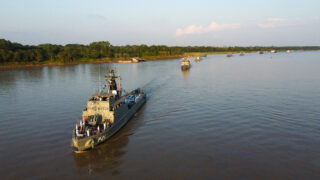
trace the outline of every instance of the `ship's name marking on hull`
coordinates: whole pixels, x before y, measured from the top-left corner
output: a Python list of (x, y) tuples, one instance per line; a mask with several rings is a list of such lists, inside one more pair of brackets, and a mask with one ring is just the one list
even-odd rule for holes
[(98, 136), (97, 140), (99, 143), (104, 141), (105, 139), (106, 141), (107, 135), (104, 135), (99, 137)]

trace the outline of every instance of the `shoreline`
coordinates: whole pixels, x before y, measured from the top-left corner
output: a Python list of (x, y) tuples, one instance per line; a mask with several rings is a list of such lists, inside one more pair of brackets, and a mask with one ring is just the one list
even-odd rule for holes
[[(27, 68), (45, 67), (58, 66), (65, 66), (83, 64), (92, 64), (113, 63), (135, 63), (133, 62), (128, 62), (131, 61), (131, 58), (114, 58), (116, 59), (95, 60), (81, 61), (65, 63), (53, 62), (55, 63), (47, 62), (37, 64), (33, 63), (27, 64), (22, 64), (16, 63), (12, 64), (0, 65), (0, 70), (14, 69)], [(146, 62), (149, 61), (161, 61), (166, 60), (177, 59), (182, 58), (187, 56), (192, 57), (200, 56), (204, 54), (209, 55), (227, 54), (230, 53), (234, 54), (237, 53), (241, 53), (239, 51), (235, 52), (229, 51), (227, 52), (195, 52), (185, 53), (184, 55), (170, 56), (147, 57), (141, 59)], [(255, 51), (250, 51), (248, 52), (244, 51), (240, 51), (242, 52), (247, 53), (258, 53)], [(300, 52), (305, 50), (295, 50), (297, 51), (292, 51), (295, 52)], [(286, 52), (284, 51), (277, 51), (280, 52)], [(312, 51), (316, 51), (318, 50), (314, 50)]]
[[(29, 68), (43, 67), (60, 66), (65, 66), (83, 64), (94, 64), (113, 63), (123, 63), (120, 61), (131, 61), (131, 58), (118, 58), (116, 59), (97, 60), (87, 61), (83, 61), (64, 63), (53, 63), (47, 62), (36, 64), (32, 63), (28, 64), (21, 64), (17, 63), (4, 65), (0, 65), (0, 70), (12, 69)], [(167, 60), (176, 59), (184, 57), (183, 55), (179, 56), (169, 56), (157, 57), (143, 58), (143, 59), (145, 62), (150, 61)], [(127, 62), (130, 63), (134, 63), (132, 62)]]

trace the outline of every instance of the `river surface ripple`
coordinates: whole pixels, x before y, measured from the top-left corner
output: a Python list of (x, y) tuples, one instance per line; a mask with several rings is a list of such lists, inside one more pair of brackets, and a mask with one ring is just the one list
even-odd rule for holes
[[(180, 69), (180, 60), (153, 61), (136, 64), (87, 64), (8, 70), (0, 70), (0, 151), (1, 179), (75, 179), (80, 178), (145, 179), (314, 179), (320, 179), (320, 52), (296, 52), (292, 53), (234, 55), (231, 59), (223, 55), (211, 55), (196, 64), (193, 59), (191, 69), (183, 73)], [(99, 88), (99, 68), (102, 76), (109, 68), (116, 68), (122, 77), (122, 83), (125, 89), (130, 90), (142, 86), (148, 94), (148, 100), (146, 104), (127, 125), (107, 142), (91, 151), (79, 154), (73, 153), (70, 144), (72, 130), (76, 121), (81, 118), (81, 111), (85, 106), (88, 97)]]

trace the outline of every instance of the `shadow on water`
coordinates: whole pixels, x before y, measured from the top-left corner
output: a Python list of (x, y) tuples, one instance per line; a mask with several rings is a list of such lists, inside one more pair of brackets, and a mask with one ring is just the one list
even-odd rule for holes
[(186, 78), (189, 76), (190, 70), (188, 69), (186, 70), (181, 70), (182, 75), (185, 79)]
[(73, 152), (73, 156), (80, 175), (83, 174), (91, 175), (95, 173), (100, 173), (108, 171), (112, 174), (117, 174), (121, 173), (116, 169), (122, 162), (121, 158), (123, 157), (126, 152), (126, 147), (129, 141), (129, 137), (125, 133), (121, 133), (116, 135), (108, 141), (89, 151), (81, 153), (77, 153)]

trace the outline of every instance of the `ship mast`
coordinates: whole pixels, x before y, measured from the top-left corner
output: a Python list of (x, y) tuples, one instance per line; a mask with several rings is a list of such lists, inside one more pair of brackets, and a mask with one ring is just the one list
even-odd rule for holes
[(122, 91), (121, 78), (119, 74), (118, 78), (119, 84), (119, 95), (121, 96), (122, 95), (121, 91)]
[(101, 93), (101, 83), (100, 70), (100, 63), (99, 65), (99, 93)]
[(108, 85), (108, 93), (109, 93), (113, 91), (117, 91), (118, 94), (117, 82), (116, 81), (117, 76), (115, 76), (114, 70), (111, 70), (108, 76), (106, 74), (105, 79), (107, 81)]

